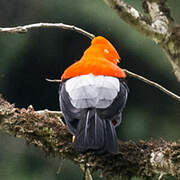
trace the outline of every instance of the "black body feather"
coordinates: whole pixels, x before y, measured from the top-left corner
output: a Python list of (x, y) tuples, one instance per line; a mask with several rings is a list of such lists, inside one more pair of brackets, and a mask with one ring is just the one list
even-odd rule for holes
[(116, 126), (120, 124), (121, 120), (122, 112), (125, 106), (127, 98), (128, 91), (129, 91), (124, 79), (119, 79), (119, 90), (116, 97), (114, 98), (112, 103), (108, 107), (104, 108), (96, 107), (94, 106), (86, 108), (81, 107), (81, 108), (74, 107), (72, 103), (72, 99), (66, 89), (66, 82), (69, 80), (62, 82), (60, 87), (59, 92), (60, 107), (63, 113), (66, 125), (70, 131), (75, 137), (74, 147), (76, 151), (83, 152), (90, 150), (96, 151), (98, 153), (103, 153), (107, 152), (114, 153), (118, 153), (118, 141), (115, 129)]

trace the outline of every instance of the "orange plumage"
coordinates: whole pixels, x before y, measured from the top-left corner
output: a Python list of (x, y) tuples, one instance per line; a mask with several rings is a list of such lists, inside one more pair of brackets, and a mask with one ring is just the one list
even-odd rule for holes
[(117, 52), (111, 43), (103, 37), (99, 36), (98, 36), (91, 41), (91, 45), (90, 46), (84, 53), (81, 59), (75, 63), (73, 64), (65, 70), (61, 78), (61, 80), (67, 79), (78, 76), (82, 75), (86, 75), (91, 73), (95, 75), (99, 75), (110, 76), (121, 78), (125, 78), (126, 76), (123, 70), (117, 66), (117, 62), (118, 63), (120, 58)]

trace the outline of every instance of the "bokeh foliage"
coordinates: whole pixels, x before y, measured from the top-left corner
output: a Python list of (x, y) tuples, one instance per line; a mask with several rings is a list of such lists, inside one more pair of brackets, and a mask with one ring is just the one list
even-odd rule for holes
[[(78, 26), (96, 35), (101, 35), (107, 37), (114, 45), (118, 51), (122, 60), (120, 66), (137, 73), (157, 82), (180, 95), (180, 87), (174, 76), (170, 65), (167, 58), (160, 48), (150, 40), (136, 31), (120, 19), (114, 11), (105, 5), (103, 1), (95, 0), (69, 0), (65, 1), (55, 0), (31, 0), (27, 1), (21, 0), (10, 1), (4, 0), (0, 0), (0, 27), (6, 27), (27, 24), (38, 22), (61, 22)], [(32, 104), (36, 110), (42, 109), (59, 110), (58, 95), (58, 85), (46, 82), (45, 78), (59, 79), (65, 68), (80, 58), (84, 50), (89, 46), (90, 40), (77, 33), (70, 31), (50, 29), (38, 29), (25, 34), (0, 34), (0, 93), (9, 101), (16, 104), (19, 107), (26, 107)], [(176, 101), (158, 90), (132, 78), (127, 78), (130, 91), (128, 103), (123, 115), (123, 121), (120, 127), (118, 127), (118, 135), (120, 139), (127, 140), (147, 139), (154, 138), (158, 139), (163, 138), (171, 141), (180, 139), (180, 104)], [(63, 161), (59, 159), (51, 157), (46, 157), (42, 151), (27, 144), (23, 141), (5, 134), (1, 132), (0, 137), (0, 179), (7, 180), (21, 180), (62, 179), (66, 180), (71, 179), (82, 179), (82, 175), (78, 167), (70, 162)], [(179, 9), (180, 5), (180, 1), (168, 1), (171, 11), (178, 23), (180, 16)], [(140, 0), (134, 1), (126, 0), (142, 12)], [(62, 168), (57, 175), (58, 168)], [(98, 176), (94, 179), (100, 179)]]

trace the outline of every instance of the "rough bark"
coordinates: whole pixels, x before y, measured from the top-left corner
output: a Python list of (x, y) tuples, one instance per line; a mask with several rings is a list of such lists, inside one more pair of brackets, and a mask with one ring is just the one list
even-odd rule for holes
[(43, 149), (47, 154), (69, 159), (80, 165), (85, 164), (92, 173), (98, 171), (104, 176), (109, 178), (117, 176), (127, 180), (133, 176), (145, 178), (157, 176), (162, 177), (162, 175), (170, 175), (180, 177), (180, 143), (172, 142), (168, 142), (161, 140), (142, 141), (142, 140), (136, 142), (130, 141), (125, 142), (119, 141), (119, 154), (115, 155), (107, 154), (101, 155), (97, 155), (91, 152), (83, 153), (85, 154), (78, 153), (73, 150), (73, 146), (71, 140), (72, 137), (67, 130), (65, 125), (61, 121), (62, 116), (61, 112), (56, 112), (44, 110), (40, 111), (35, 111), (31, 105), (26, 109), (19, 109), (2, 98), (0, 98), (0, 130), (8, 133), (16, 137), (25, 139), (29, 143)]
[(142, 0), (142, 6), (147, 16), (139, 12), (133, 7), (127, 4), (122, 0), (104, 0), (111, 8), (115, 9), (118, 14), (122, 20), (123, 19), (126, 22), (132, 26), (137, 30), (143, 34), (144, 34), (149, 37), (158, 44), (159, 44), (166, 54), (173, 68), (174, 73), (177, 78), (178, 81), (180, 81), (180, 25), (176, 24), (176, 23), (172, 17), (171, 17), (169, 8), (167, 7), (166, 2), (168, 0)]

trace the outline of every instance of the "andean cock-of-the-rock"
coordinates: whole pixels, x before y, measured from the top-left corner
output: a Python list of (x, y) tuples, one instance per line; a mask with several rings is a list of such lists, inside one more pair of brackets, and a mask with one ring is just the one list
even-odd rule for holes
[(118, 153), (118, 140), (115, 128), (120, 124), (123, 110), (127, 100), (128, 92), (128, 88), (125, 81), (126, 75), (124, 71), (117, 65), (120, 59), (119, 55), (111, 43), (106, 38), (99, 36), (93, 39), (89, 48), (84, 53), (81, 59), (66, 69), (61, 77), (62, 82), (60, 86), (59, 93), (60, 107), (64, 116), (64, 120), (69, 130), (75, 138), (73, 141), (73, 145), (76, 151), (80, 152), (93, 151), (97, 153), (111, 153), (115, 154)]

